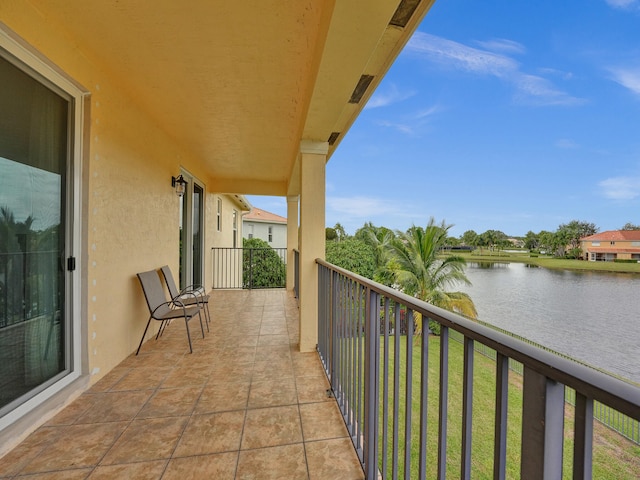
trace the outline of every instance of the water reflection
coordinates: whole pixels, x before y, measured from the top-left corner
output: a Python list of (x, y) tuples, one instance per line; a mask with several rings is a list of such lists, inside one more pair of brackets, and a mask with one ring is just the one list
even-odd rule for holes
[(469, 263), (465, 273), (473, 285), (461, 285), (458, 289), (469, 294), (475, 303), (479, 319), (565, 354), (613, 373), (640, 383), (640, 295), (640, 275), (560, 270), (533, 268), (521, 263), (503, 264), (494, 264), (490, 267), (481, 266), (479, 262)]

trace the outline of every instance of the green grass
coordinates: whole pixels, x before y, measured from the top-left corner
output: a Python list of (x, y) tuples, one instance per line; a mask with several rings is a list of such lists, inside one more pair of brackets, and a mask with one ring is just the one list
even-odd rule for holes
[(500, 251), (478, 250), (470, 253), (465, 252), (461, 253), (456, 252), (455, 254), (464, 257), (467, 262), (479, 262), (483, 261), (492, 262), (497, 262), (501, 261), (526, 263), (546, 268), (555, 269), (590, 271), (616, 272), (627, 273), (636, 273), (640, 274), (640, 263), (595, 262), (580, 260), (571, 260), (542, 255), (536, 256), (531, 256), (528, 252), (512, 253)]
[[(495, 398), (495, 362), (481, 355), (475, 353), (474, 362), (472, 477), (480, 479), (492, 478)], [(594, 457), (593, 478), (604, 479), (636, 479), (640, 470), (640, 448), (619, 435), (596, 422), (594, 440)], [(459, 478), (461, 466), (462, 390), (463, 353), (461, 344), (451, 340), (449, 356), (449, 384), (447, 449), (448, 453), (447, 474), (448, 478)], [(439, 351), (440, 337), (429, 337), (429, 376), (427, 446), (427, 478), (435, 478), (437, 473), (438, 430)], [(520, 479), (520, 441), (522, 398), (522, 377), (510, 371), (507, 445), (507, 478)], [(413, 345), (412, 404), (410, 467), (411, 478), (418, 478), (420, 435), (420, 392), (419, 369), (421, 354), (421, 338), (417, 338)], [(401, 475), (404, 470), (404, 435), (406, 423), (406, 337), (401, 337), (399, 373), (400, 381), (400, 412), (398, 423), (400, 442), (398, 465)], [(564, 477), (569, 479), (572, 463), (573, 423), (573, 407), (567, 406), (565, 410)], [(393, 338), (390, 338), (389, 357), (389, 422), (387, 426), (390, 438), (393, 428)], [(384, 478), (391, 478), (393, 459), (392, 445), (388, 445), (387, 471), (383, 472)], [(381, 409), (379, 428), (381, 439), (384, 426)], [(378, 450), (382, 458), (382, 442)], [(381, 360), (385, 357), (381, 351)], [(379, 466), (382, 471), (382, 459)]]

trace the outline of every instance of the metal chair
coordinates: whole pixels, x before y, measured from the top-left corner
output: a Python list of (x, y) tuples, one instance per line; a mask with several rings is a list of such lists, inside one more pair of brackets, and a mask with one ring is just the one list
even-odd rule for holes
[(179, 298), (181, 302), (188, 306), (199, 305), (205, 310), (205, 319), (207, 327), (207, 331), (209, 331), (210, 316), (209, 305), (209, 295), (205, 293), (200, 286), (191, 285), (180, 291), (175, 282), (171, 271), (169, 267), (166, 265), (161, 267), (161, 271), (165, 280), (169, 293), (172, 298)]
[(202, 306), (198, 304), (193, 306), (189, 306), (178, 298), (167, 301), (164, 289), (156, 270), (149, 271), (136, 274), (140, 282), (146, 299), (150, 314), (149, 318), (139, 345), (135, 355), (139, 355), (138, 354), (143, 342), (152, 319), (157, 320), (162, 322), (156, 338), (157, 339), (168, 322), (177, 318), (184, 318), (191, 353), (193, 352), (189, 328), (189, 320), (198, 315), (200, 323), (203, 339), (205, 334), (201, 314)]

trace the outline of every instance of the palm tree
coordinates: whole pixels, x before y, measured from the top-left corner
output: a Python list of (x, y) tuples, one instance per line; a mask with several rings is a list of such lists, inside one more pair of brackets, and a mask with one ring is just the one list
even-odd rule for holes
[[(464, 272), (466, 261), (461, 256), (451, 255), (439, 260), (438, 255), (441, 249), (446, 243), (448, 232), (452, 225), (447, 225), (443, 222), (439, 225), (435, 225), (435, 221), (432, 217), (425, 228), (413, 226), (406, 232), (398, 231), (387, 247), (390, 257), (390, 265), (396, 282), (404, 292), (438, 307), (464, 315), (471, 318), (477, 318), (477, 313), (473, 301), (466, 293), (447, 290), (461, 283), (471, 285)], [(419, 315), (416, 319), (418, 331), (422, 330)], [(437, 325), (434, 321), (430, 326), (433, 331)]]
[(367, 222), (355, 235), (360, 238), (374, 249), (375, 259), (375, 270), (373, 278), (376, 282), (381, 283), (388, 286), (392, 285), (394, 280), (393, 273), (390, 269), (389, 258), (389, 245), (394, 237), (394, 232), (385, 227), (376, 227), (371, 222)]

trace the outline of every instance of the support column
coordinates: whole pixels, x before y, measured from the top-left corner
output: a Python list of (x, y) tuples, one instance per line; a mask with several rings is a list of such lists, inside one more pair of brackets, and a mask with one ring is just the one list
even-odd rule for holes
[(299, 250), (298, 239), (298, 230), (299, 226), (298, 211), (298, 196), (287, 196), (287, 261), (286, 284), (287, 290), (294, 290), (295, 274), (295, 266), (294, 249)]
[(300, 151), (301, 155), (300, 168), (300, 236), (299, 240), (300, 250), (300, 336), (299, 347), (301, 352), (307, 352), (316, 350), (318, 334), (318, 270), (315, 262), (316, 258), (325, 258), (325, 170), (328, 147), (328, 142), (318, 142), (302, 141)]

